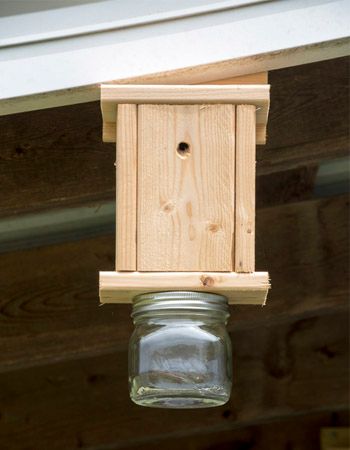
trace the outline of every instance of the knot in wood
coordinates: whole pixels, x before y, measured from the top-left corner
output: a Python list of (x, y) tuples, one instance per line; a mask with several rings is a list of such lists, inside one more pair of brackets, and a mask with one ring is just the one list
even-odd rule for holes
[(209, 287), (213, 286), (215, 282), (213, 278), (209, 276), (203, 275), (200, 279), (203, 286), (208, 287)]
[(213, 233), (217, 233), (220, 229), (220, 225), (216, 223), (210, 223), (207, 228), (208, 230), (209, 231)]
[(173, 202), (169, 201), (167, 202), (165, 202), (162, 206), (162, 211), (166, 213), (170, 213), (174, 210), (175, 206)]

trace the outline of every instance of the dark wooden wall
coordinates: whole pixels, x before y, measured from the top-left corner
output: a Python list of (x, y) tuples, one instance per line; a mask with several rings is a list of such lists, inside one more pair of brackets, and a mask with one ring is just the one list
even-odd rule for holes
[[(348, 154), (348, 129), (349, 109), (346, 91), (349, 73), (348, 59), (340, 59), (271, 72), (272, 98), (268, 146), (258, 150), (257, 270), (270, 270), (273, 288), (266, 307), (247, 306), (233, 307), (229, 326), (234, 348), (234, 382), (232, 398), (225, 407), (194, 411), (174, 411), (145, 409), (132, 404), (128, 398), (127, 375), (127, 344), (132, 328), (129, 305), (98, 307), (98, 270), (113, 270), (114, 237), (108, 235), (0, 255), (0, 449), (63, 450), (85, 448), (92, 450), (122, 449), (253, 450), (307, 450), (319, 448), (320, 427), (348, 424), (348, 394), (349, 199), (347, 194), (324, 198), (313, 198), (314, 178), (320, 161)], [(101, 123), (98, 103), (90, 103), (0, 118), (0, 216), (100, 202), (114, 198), (114, 145), (101, 144)]]

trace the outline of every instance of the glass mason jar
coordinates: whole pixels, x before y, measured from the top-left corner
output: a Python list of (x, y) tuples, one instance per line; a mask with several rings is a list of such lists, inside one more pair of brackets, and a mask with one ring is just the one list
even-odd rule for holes
[(225, 326), (229, 315), (227, 299), (219, 295), (200, 292), (159, 292), (140, 295), (134, 298), (132, 317), (136, 328), (129, 342), (129, 378), (130, 398), (138, 405), (163, 408), (199, 408), (223, 405), (229, 400), (232, 381), (232, 369), (231, 342)]

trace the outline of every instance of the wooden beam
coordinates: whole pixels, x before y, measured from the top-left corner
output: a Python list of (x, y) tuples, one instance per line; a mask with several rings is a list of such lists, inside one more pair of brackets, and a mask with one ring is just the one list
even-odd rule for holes
[(248, 274), (238, 274), (234, 272), (130, 272), (126, 273), (122, 272), (100, 272), (100, 299), (101, 303), (132, 303), (133, 296), (147, 292), (180, 290), (209, 292), (221, 294), (227, 297), (230, 304), (253, 304), (264, 305), (269, 287), (269, 276), (267, 272), (259, 272)]
[(116, 270), (130, 270), (135, 271), (137, 268), (136, 255), (137, 189), (137, 106), (130, 104), (120, 104), (118, 107), (118, 119), (116, 124), (118, 131), (118, 140), (116, 156), (116, 204), (118, 205), (116, 219)]
[[(98, 284), (96, 275), (100, 269), (114, 271), (114, 235), (110, 235), (0, 255), (1, 288), (0, 305), (0, 316), (2, 323), (0, 330), (0, 371), (10, 371), (18, 368), (102, 354), (126, 347), (133, 327), (130, 317), (130, 305), (105, 305), (98, 308)], [(316, 315), (327, 315), (348, 305), (349, 291), (349, 275), (346, 269), (349, 261), (349, 208), (348, 195), (338, 197), (295, 203), (257, 210), (257, 245), (256, 260), (257, 270), (267, 268), (274, 282), (267, 307), (235, 305), (228, 325), (230, 330), (247, 329), (295, 320), (303, 320)]]
[[(192, 82), (188, 84), (204, 84), (225, 85), (229, 84), (252, 85), (268, 84), (268, 71), (263, 71), (265, 72), (252, 73), (244, 75), (233, 77), (226, 77), (221, 79), (213, 80), (208, 80), (200, 82)], [(169, 84), (171, 83), (166, 83)]]
[(314, 166), (324, 162), (343, 157), (349, 156), (349, 141), (348, 136), (343, 135), (338, 137), (328, 138), (323, 139), (279, 148), (274, 148), (268, 145), (263, 150), (258, 147), (257, 152), (257, 165), (256, 169), (258, 175), (266, 175), (288, 170), (304, 168), (306, 166)]

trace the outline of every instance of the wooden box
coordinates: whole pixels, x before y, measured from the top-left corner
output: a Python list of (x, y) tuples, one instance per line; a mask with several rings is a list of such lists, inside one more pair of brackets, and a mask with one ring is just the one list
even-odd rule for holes
[(116, 170), (116, 272), (100, 272), (100, 302), (129, 302), (139, 293), (169, 290), (186, 290), (216, 292), (227, 296), (231, 303), (253, 303), (264, 304), (269, 286), (268, 274), (264, 272), (255, 273), (255, 152), (256, 142), (263, 143), (265, 139), (269, 99), (269, 85), (181, 86), (164, 86), (102, 85), (101, 101), (104, 124), (104, 140), (117, 140)]

